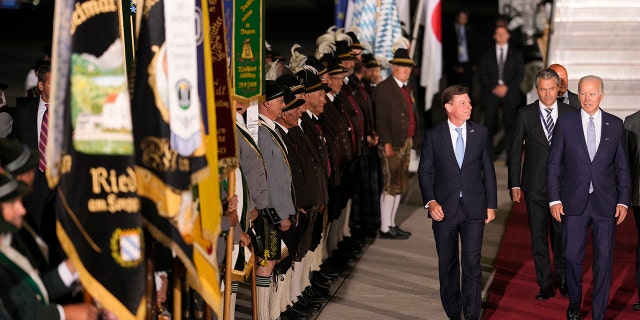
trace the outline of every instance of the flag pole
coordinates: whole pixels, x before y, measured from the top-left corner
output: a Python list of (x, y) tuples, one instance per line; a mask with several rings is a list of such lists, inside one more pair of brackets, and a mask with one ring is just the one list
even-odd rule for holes
[[(235, 226), (230, 226), (226, 242), (225, 275), (224, 284), (225, 282), (224, 299), (224, 304), (223, 319), (228, 320), (230, 316), (231, 301), (232, 271), (233, 267), (232, 264), (233, 254), (233, 250), (234, 230)], [(229, 185), (228, 199), (232, 198), (235, 194), (235, 186), (236, 182), (235, 171), (227, 167), (225, 170), (228, 176), (228, 187)]]
[[(411, 35), (410, 56), (412, 59), (414, 56), (417, 40), (417, 36), (420, 24), (423, 17), (424, 11), (424, 4), (425, 0), (419, 0), (415, 15), (413, 31)], [(425, 63), (424, 61), (421, 63)], [(425, 28), (426, 30), (426, 25)]]

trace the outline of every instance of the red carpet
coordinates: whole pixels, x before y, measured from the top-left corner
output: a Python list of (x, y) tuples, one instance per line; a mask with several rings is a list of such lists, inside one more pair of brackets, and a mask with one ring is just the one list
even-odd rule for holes
[[(489, 291), (489, 295), (483, 319), (507, 319), (511, 320), (528, 319), (565, 319), (565, 314), (569, 299), (563, 297), (556, 291), (556, 296), (546, 301), (538, 301), (534, 299), (539, 289), (536, 279), (532, 256), (526, 209), (524, 201), (514, 205), (509, 217), (499, 253), (496, 260), (495, 276)], [(631, 311), (631, 307), (637, 300), (635, 284), (635, 251), (637, 235), (632, 212), (629, 212), (624, 222), (618, 226), (616, 233), (612, 284), (606, 318), (622, 320), (631, 319), (640, 319), (640, 312)], [(591, 267), (592, 263), (592, 252), (591, 239), (589, 239), (584, 262), (583, 291), (583, 302), (581, 308), (581, 316), (585, 319), (592, 319), (591, 309), (592, 277)]]

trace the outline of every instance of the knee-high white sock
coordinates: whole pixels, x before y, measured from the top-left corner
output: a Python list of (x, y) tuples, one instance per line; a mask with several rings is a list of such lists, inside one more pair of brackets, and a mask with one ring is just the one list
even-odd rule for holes
[(235, 318), (235, 308), (237, 297), (237, 282), (236, 284), (236, 291), (231, 293), (230, 301), (229, 320), (234, 320)]
[(257, 305), (257, 312), (259, 320), (270, 320), (269, 306), (270, 300), (270, 288), (271, 280), (270, 276), (256, 276), (256, 283)]
[(277, 288), (276, 303), (280, 303), (277, 307), (279, 312), (280, 313), (287, 310), (287, 306), (292, 304), (290, 296), (290, 292), (291, 276), (292, 271), (291, 267), (283, 277), (281, 275)]
[(283, 281), (281, 277), (282, 276), (278, 276), (277, 284), (273, 281), (271, 282), (269, 300), (269, 314), (270, 320), (275, 320), (279, 318), (281, 313), (280, 308), (280, 301), (282, 290)]
[(343, 211), (344, 219), (342, 226), (342, 236), (345, 237), (351, 237), (350, 228), (350, 219), (352, 203), (352, 199), (349, 199), (345, 208)]
[(395, 227), (396, 225), (396, 216), (398, 208), (400, 203), (401, 197), (401, 195), (396, 195), (394, 196), (393, 197), (393, 206), (392, 213), (390, 221), (390, 227)]
[(293, 262), (292, 269), (290, 285), (290, 298), (292, 302), (296, 301), (298, 296), (301, 295), (301, 281), (303, 273), (303, 269), (304, 269), (302, 260), (299, 262)]
[(310, 285), (310, 277), (312, 269), (313, 262), (315, 259), (315, 255), (316, 255), (315, 251), (309, 251), (302, 260), (302, 268), (300, 281), (299, 286), (300, 290), (302, 290), (302, 288), (305, 288)]
[(385, 192), (383, 192), (380, 199), (380, 209), (381, 217), (380, 232), (389, 232), (389, 228), (391, 225), (392, 214), (394, 203), (394, 196), (390, 195)]

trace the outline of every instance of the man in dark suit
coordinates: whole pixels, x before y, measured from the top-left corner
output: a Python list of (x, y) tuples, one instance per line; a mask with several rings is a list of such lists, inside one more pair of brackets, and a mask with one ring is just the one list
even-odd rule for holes
[[(482, 105), (484, 109), (484, 119), (492, 139), (500, 130), (499, 117), (500, 109), (502, 116), (502, 127), (504, 131), (504, 146), (509, 146), (509, 142), (515, 121), (517, 107), (521, 105), (523, 95), (519, 87), (524, 75), (524, 66), (522, 52), (509, 44), (510, 33), (505, 26), (496, 26), (493, 37), (496, 45), (488, 49), (482, 56), (479, 65), (479, 75), (482, 86)], [(496, 154), (501, 153), (502, 145), (496, 145)]]
[[(557, 121), (558, 116), (574, 110), (572, 107), (556, 100), (560, 79), (556, 72), (550, 69), (543, 69), (536, 74), (535, 85), (539, 99), (527, 106), (520, 109), (518, 113), (511, 146), (508, 153), (508, 186), (511, 191), (511, 197), (514, 202), (520, 202), (522, 190), (524, 193), (528, 216), (537, 282), (540, 287), (540, 291), (535, 298), (539, 300), (545, 300), (555, 296), (549, 250), (549, 235), (551, 238), (551, 247), (553, 251), (555, 272), (558, 279), (559, 290), (563, 296), (568, 297), (568, 293), (564, 273), (564, 254), (562, 250), (562, 228), (561, 223), (551, 218), (547, 199), (546, 184), (546, 164), (552, 138), (554, 125)], [(524, 163), (521, 162), (524, 154)]]
[(631, 180), (623, 124), (621, 119), (600, 109), (599, 105), (604, 96), (602, 78), (590, 75), (579, 79), (578, 90), (582, 109), (568, 113), (559, 118), (554, 129), (550, 153), (548, 158), (547, 181), (548, 200), (553, 217), (558, 221), (562, 221), (563, 231), (563, 246), (565, 251), (566, 265), (565, 271), (569, 292), (569, 305), (567, 311), (567, 319), (579, 319), (582, 299), (582, 267), (587, 234), (590, 229), (593, 240), (593, 319), (599, 320), (604, 318), (610, 292), (612, 265), (616, 223), (620, 224), (625, 219), (631, 196)]
[[(632, 192), (631, 201), (636, 227), (638, 231), (638, 238), (636, 250), (636, 254), (635, 275), (637, 292), (639, 297), (640, 298), (640, 147), (640, 110), (624, 118), (624, 126), (626, 133), (627, 151), (628, 151), (632, 180)], [(640, 311), (640, 299), (631, 308), (635, 311)]]
[(470, 92), (473, 93), (473, 81), (474, 73), (477, 67), (477, 58), (478, 54), (476, 30), (468, 23), (469, 19), (469, 15), (468, 11), (461, 9), (456, 12), (454, 23), (446, 24), (447, 32), (443, 32), (443, 49), (444, 71), (447, 77), (447, 81), (449, 85), (457, 84), (464, 85), (470, 88)]
[(581, 107), (578, 95), (568, 90), (568, 75), (567, 71), (565, 67), (559, 64), (553, 64), (548, 67), (555, 71), (559, 75), (560, 79), (560, 84), (558, 92), (558, 100), (566, 104), (568, 104), (577, 109), (580, 109)]
[(13, 128), (10, 137), (17, 139), (33, 150), (39, 150), (42, 154), (38, 166), (35, 170), (36, 174), (32, 193), (24, 198), (24, 204), (28, 213), (26, 218), (29, 223), (50, 247), (49, 254), (50, 263), (57, 264), (62, 261), (65, 255), (61, 248), (56, 234), (54, 205), (56, 197), (55, 191), (49, 188), (45, 173), (47, 164), (44, 155), (47, 143), (48, 121), (48, 108), (50, 100), (50, 78), (51, 68), (50, 64), (44, 64), (37, 70), (38, 82), (37, 86), (40, 93), (39, 98), (29, 100), (15, 109), (14, 114)]
[[(487, 128), (470, 121), (472, 107), (468, 93), (468, 88), (454, 84), (443, 91), (442, 100), (449, 119), (426, 132), (422, 150), (418, 172), (419, 181), (423, 202), (432, 221), (432, 225), (439, 261), (440, 296), (445, 311), (450, 319), (461, 319), (461, 312), (464, 311), (465, 319), (478, 319), (481, 305), (481, 270), (480, 263), (484, 226), (494, 219), (497, 206), (497, 188), (495, 170), (493, 165), (490, 135)], [(460, 285), (460, 264), (464, 275)], [(459, 240), (461, 244), (461, 252), (458, 247)]]

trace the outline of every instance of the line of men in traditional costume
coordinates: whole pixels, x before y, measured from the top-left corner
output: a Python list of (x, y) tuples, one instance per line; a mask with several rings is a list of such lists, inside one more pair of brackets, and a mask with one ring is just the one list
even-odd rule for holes
[[(266, 101), (258, 104), (257, 111), (241, 102), (237, 103), (236, 124), (242, 186), (246, 199), (238, 201), (238, 210), (243, 216), (250, 217), (252, 243), (257, 263), (256, 274), (258, 319), (305, 319), (329, 299), (330, 286), (361, 252), (366, 240), (364, 230), (375, 231), (366, 235), (375, 237), (380, 221), (380, 172), (371, 85), (364, 77), (363, 66), (378, 67), (376, 62), (363, 63), (358, 59), (365, 47), (359, 42), (354, 32), (330, 31), (318, 38), (314, 56), (306, 56), (298, 52), (299, 45), (294, 45), (291, 50), (292, 55), (287, 65), (277, 61), (269, 65), (265, 85)], [(359, 231), (352, 236), (352, 228)], [(238, 264), (237, 271), (244, 268)]]

